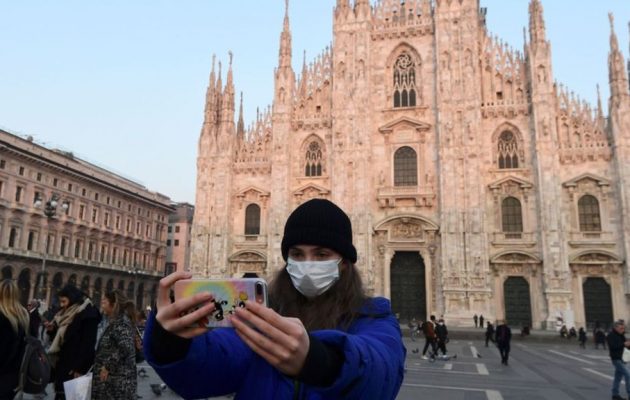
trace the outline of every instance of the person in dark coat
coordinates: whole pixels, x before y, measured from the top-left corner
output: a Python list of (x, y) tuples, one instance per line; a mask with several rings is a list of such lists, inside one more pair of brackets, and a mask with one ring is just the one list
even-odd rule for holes
[(51, 339), (51, 343), (48, 352), (53, 368), (54, 383), (56, 395), (54, 400), (65, 400), (63, 382), (82, 376), (87, 373), (94, 361), (97, 330), (101, 318), (98, 311), (87, 296), (73, 285), (66, 285), (58, 294), (61, 308), (52, 321), (45, 324), (47, 332)]
[(482, 328), (483, 330), (484, 324), (484, 318), (482, 314), (480, 314), (479, 317), (479, 328)]
[(497, 345), (501, 355), (501, 360), (502, 364), (507, 366), (509, 357), (511, 337), (512, 335), (511, 330), (508, 325), (506, 321), (502, 321), (496, 328), (495, 337), (495, 341)]
[(488, 347), (489, 340), (490, 341), (494, 342), (494, 335), (495, 331), (493, 326), (491, 322), (487, 320), (487, 324), (485, 336), (485, 347)]
[(117, 290), (105, 294), (101, 302), (101, 309), (104, 315), (108, 318), (109, 322), (98, 344), (96, 352), (93, 374), (92, 400), (136, 400), (137, 384), (137, 378), (135, 358), (135, 340), (136, 335), (135, 316), (135, 305), (127, 300), (122, 291)]
[(473, 319), (475, 328), (478, 327), (478, 318), (477, 314), (474, 314)]
[(587, 335), (585, 330), (584, 327), (580, 327), (579, 331), (578, 332), (578, 339), (581, 348), (585, 348), (585, 344), (587, 340)]
[(18, 372), (20, 368), (22, 356), (24, 349), (24, 338), (27, 332), (29, 323), (28, 311), (19, 303), (19, 291), (15, 282), (9, 279), (5, 279), (0, 282), (0, 399), (5, 400), (13, 399), (15, 395), (15, 390), (18, 385)]
[(448, 341), (448, 330), (445, 324), (443, 319), (439, 319), (437, 324), (435, 328), (436, 337), (437, 337), (438, 348), (442, 353), (443, 356), (446, 356), (447, 352), (446, 345)]
[(606, 350), (606, 335), (604, 329), (598, 324), (596, 324), (596, 326), (594, 330), (594, 335), (595, 349), (599, 349), (599, 345), (602, 345), (604, 350)]
[(39, 309), (40, 303), (36, 300), (31, 300), (27, 307), (29, 314), (30, 323), (29, 321), (29, 334), (36, 338), (40, 338), (40, 329), (42, 322), (41, 317), (39, 313)]
[(618, 320), (613, 323), (613, 328), (606, 338), (608, 345), (610, 358), (615, 370), (612, 391), (612, 400), (626, 400), (619, 394), (621, 378), (625, 379), (625, 387), (629, 398), (630, 396), (630, 372), (622, 358), (624, 348), (630, 349), (630, 340), (627, 340), (625, 336), (625, 322), (622, 320)]

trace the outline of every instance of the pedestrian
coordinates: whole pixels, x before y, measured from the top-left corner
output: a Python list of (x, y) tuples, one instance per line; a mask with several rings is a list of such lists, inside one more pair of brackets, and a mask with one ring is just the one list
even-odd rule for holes
[(577, 333), (575, 327), (571, 327), (569, 330), (568, 337), (568, 339), (576, 338), (577, 337)]
[(489, 340), (490, 341), (494, 342), (493, 336), (494, 336), (495, 331), (493, 326), (491, 322), (487, 320), (487, 324), (485, 336), (485, 347), (488, 347)]
[(27, 306), (27, 310), (29, 313), (29, 334), (36, 338), (40, 338), (41, 318), (39, 312), (40, 302), (34, 299), (29, 302)]
[(475, 328), (479, 327), (478, 326), (478, 318), (477, 314), (474, 314), (473, 319)]
[(14, 398), (19, 380), (19, 371), (22, 359), (24, 348), (24, 338), (28, 331), (29, 325), (29, 320), (28, 311), (20, 304), (19, 297), (19, 290), (15, 282), (10, 279), (5, 279), (0, 282), (0, 399), (5, 399), (9, 400)]
[(568, 331), (566, 325), (562, 325), (562, 326), (559, 332), (561, 338), (568, 338)]
[(136, 316), (135, 305), (127, 300), (122, 291), (116, 290), (105, 294), (101, 301), (101, 309), (103, 314), (109, 322), (98, 344), (96, 351), (93, 371), (92, 400), (99, 400), (115, 399), (120, 400), (136, 400), (137, 386), (135, 355), (136, 351), (135, 344), (136, 328), (134, 320)]
[(607, 336), (607, 340), (609, 350), (609, 354), (615, 371), (612, 389), (612, 400), (625, 400), (619, 393), (620, 384), (622, 377), (624, 380), (627, 393), (630, 399), (630, 372), (622, 358), (624, 348), (630, 349), (630, 340), (627, 340), (624, 334), (625, 332), (625, 322), (622, 320), (618, 320), (613, 323), (613, 328)]
[(422, 359), (429, 359), (426, 355), (427, 349), (432, 348), (429, 354), (431, 358), (435, 357), (437, 354), (437, 338), (435, 330), (436, 326), (436, 319), (434, 315), (431, 315), (429, 320), (425, 321), (422, 326), (422, 330), (425, 336), (425, 343), (422, 354)]
[(68, 284), (58, 292), (60, 309), (54, 317), (52, 321), (44, 324), (51, 341), (48, 352), (53, 368), (53, 373), (55, 392), (55, 400), (64, 400), (65, 398), (63, 382), (79, 377), (87, 373), (94, 361), (97, 328), (100, 320), (100, 314), (86, 295), (73, 285)]
[(594, 330), (594, 335), (595, 349), (599, 349), (599, 345), (602, 345), (604, 350), (606, 350), (606, 335), (603, 328), (597, 324), (595, 329)]
[(484, 324), (484, 318), (482, 314), (480, 314), (479, 317), (479, 328), (482, 328), (483, 330)]
[(510, 327), (508, 326), (507, 321), (504, 320), (496, 323), (499, 325), (496, 327), (495, 338), (501, 356), (501, 360), (502, 364), (507, 366), (509, 357), (511, 337), (512, 336)]
[(580, 347), (584, 349), (585, 348), (585, 344), (587, 340), (587, 335), (585, 330), (584, 327), (580, 327), (579, 331), (578, 332), (578, 338), (580, 345)]
[[(341, 209), (328, 200), (314, 199), (301, 204), (287, 219), (280, 250), (286, 265), (278, 271), (269, 286), (270, 308), (249, 300), (230, 317), (235, 328), (210, 329), (190, 326), (215, 310), (208, 294), (199, 294), (169, 303), (169, 290), (176, 281), (192, 276), (187, 272), (176, 272), (162, 279), (158, 291), (156, 310), (148, 317), (144, 338), (145, 357), (169, 387), (184, 398), (202, 398), (234, 393), (241, 399), (339, 399), (394, 399), (402, 383), (406, 351), (403, 345), (400, 328), (387, 299), (366, 297), (356, 264), (357, 259), (350, 219)], [(181, 311), (201, 306), (190, 314), (180, 316)]]
[[(448, 330), (445, 324), (443, 319), (439, 319), (437, 324), (435, 330), (438, 346), (438, 351), (439, 349), (444, 357), (447, 353), (446, 345), (449, 341), (448, 336)], [(436, 354), (437, 356), (437, 351)]]

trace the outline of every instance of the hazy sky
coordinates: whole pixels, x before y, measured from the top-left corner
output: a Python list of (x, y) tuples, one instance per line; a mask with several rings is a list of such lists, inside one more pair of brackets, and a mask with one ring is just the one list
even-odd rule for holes
[[(74, 152), (78, 156), (135, 180), (178, 201), (194, 202), (197, 142), (203, 116), (204, 100), (213, 52), (226, 66), (230, 49), (234, 52), (235, 90), (244, 92), (246, 125), (255, 117), (256, 108), (269, 106), (273, 93), (273, 69), (277, 65), (279, 36), (284, 12), (284, 0), (88, 0), (24, 1), (0, 0), (2, 27), (0, 34), (0, 128), (24, 135), (31, 135), (40, 143)], [(609, 48), (608, 10), (615, 14), (615, 27), (626, 61), (628, 57), (628, 22), (630, 18), (630, 0), (543, 0), (548, 38), (552, 44), (554, 77), (594, 105), (596, 97), (596, 84), (600, 84), (605, 104), (608, 97), (607, 55)], [(332, 12), (335, 0), (291, 0), (290, 13), (293, 42), (293, 64), (297, 73), (301, 70), (304, 49), (310, 61), (332, 40)], [(524, 48), (522, 28), (528, 24), (528, 0), (481, 0), (481, 7), (488, 7), (488, 29), (517, 50)]]

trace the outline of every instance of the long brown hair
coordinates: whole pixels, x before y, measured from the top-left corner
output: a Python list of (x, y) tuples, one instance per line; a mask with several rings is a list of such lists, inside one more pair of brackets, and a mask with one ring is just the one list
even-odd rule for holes
[(121, 290), (115, 290), (109, 292), (105, 294), (105, 298), (112, 304), (113, 308), (112, 315), (112, 319), (114, 319), (127, 315), (134, 327), (136, 323), (136, 319), (135, 304), (127, 299), (127, 298)]
[(28, 331), (29, 319), (28, 311), (19, 303), (19, 290), (15, 282), (10, 279), (4, 279), (0, 284), (0, 314), (4, 315), (7, 318), (15, 333), (18, 334), (20, 326), (26, 333)]
[(344, 260), (345, 268), (341, 267), (339, 280), (327, 291), (313, 299), (308, 299), (296, 290), (285, 267), (278, 271), (269, 286), (270, 307), (283, 316), (299, 318), (308, 331), (323, 329), (338, 329), (346, 330), (358, 316), (360, 309), (366, 300), (360, 275), (353, 264)]

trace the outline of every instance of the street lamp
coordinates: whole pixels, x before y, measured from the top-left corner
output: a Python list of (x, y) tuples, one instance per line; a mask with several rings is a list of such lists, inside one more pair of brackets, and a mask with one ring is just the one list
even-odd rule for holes
[[(59, 203), (59, 197), (54, 193), (50, 198), (50, 199), (44, 202), (38, 195), (34, 202), (34, 207), (39, 208), (44, 205), (43, 211), (44, 215), (48, 218), (47, 231), (45, 242), (45, 248), (43, 253), (41, 270), (38, 279), (37, 278), (39, 293), (37, 297), (45, 302), (46, 298), (45, 285), (46, 280), (45, 277), (45, 271), (47, 256), (49, 245), (50, 221), (55, 217)], [(60, 205), (64, 212), (68, 209), (69, 205), (68, 202), (64, 202)]]

